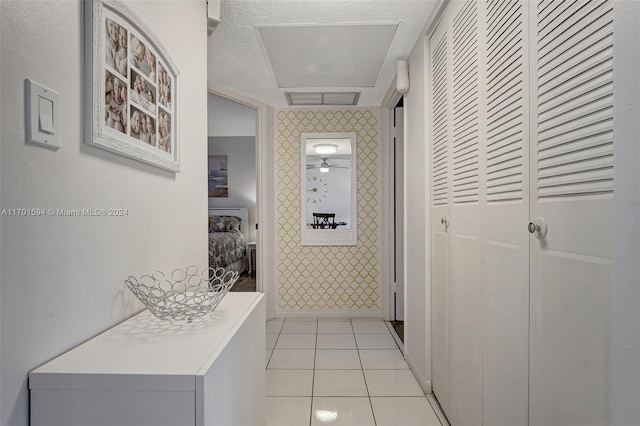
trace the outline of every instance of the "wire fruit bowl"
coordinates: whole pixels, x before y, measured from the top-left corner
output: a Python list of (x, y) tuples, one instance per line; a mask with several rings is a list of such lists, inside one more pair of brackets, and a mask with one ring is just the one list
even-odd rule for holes
[(214, 311), (221, 301), (238, 279), (240, 273), (233, 271), (227, 271), (223, 268), (209, 268), (199, 272), (197, 267), (190, 266), (185, 269), (175, 269), (168, 278), (163, 272), (156, 272), (151, 275), (143, 275), (138, 278), (130, 276), (125, 280), (125, 284), (131, 291), (149, 310), (156, 317), (161, 320), (180, 321), (192, 322), (193, 319), (200, 318)]

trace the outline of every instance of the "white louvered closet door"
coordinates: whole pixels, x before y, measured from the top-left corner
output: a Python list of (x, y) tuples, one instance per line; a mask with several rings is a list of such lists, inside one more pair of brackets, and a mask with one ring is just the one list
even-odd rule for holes
[[(526, 3), (498, 0), (485, 3), (473, 1), (450, 3), (430, 41), (432, 84), (432, 205), (434, 222), (432, 226), (433, 374), (434, 393), (453, 424), (485, 424), (489, 425), (526, 424), (528, 413), (528, 234), (519, 228), (528, 218), (528, 188), (525, 184), (528, 174), (528, 95), (526, 57)], [(445, 229), (439, 221), (446, 213), (450, 213), (450, 226)]]
[(451, 254), (452, 322), (451, 345), (451, 421), (457, 425), (473, 425), (482, 424), (483, 384), (482, 370), (483, 350), (483, 243), (485, 232), (483, 217), (484, 192), (479, 183), (483, 182), (480, 145), (481, 124), (484, 116), (479, 84), (484, 78), (484, 68), (479, 51), (482, 31), (479, 18), (481, 3), (471, 0), (464, 2), (455, 2), (450, 4), (451, 20), (452, 89), (453, 95), (452, 110), (451, 195), (451, 219), (450, 234)]
[(529, 296), (529, 236), (525, 228), (529, 212), (529, 73), (528, 66), (529, 44), (528, 22), (529, 2), (515, 0), (488, 0), (486, 8), (486, 72), (486, 139), (486, 205), (483, 214), (486, 237), (484, 249), (484, 295), (483, 424), (487, 426), (524, 425), (528, 424)]
[(532, 72), (536, 74), (537, 101), (531, 115), (538, 125), (532, 126), (531, 187), (531, 217), (543, 217), (548, 225), (548, 234), (543, 241), (531, 236), (531, 338), (530, 425), (611, 425), (611, 355), (614, 237), (614, 162), (613, 1), (556, 1), (546, 0), (533, 5), (531, 24), (536, 37), (536, 44), (531, 56)]
[[(614, 268), (614, 161), (613, 0), (538, 1), (492, 0), (449, 3), (430, 41), (432, 100), (432, 211), (433, 389), (452, 425), (612, 425), (612, 351)], [(448, 227), (439, 222), (448, 217)], [(546, 224), (546, 236), (539, 234)]]
[(431, 114), (431, 140), (430, 165), (431, 175), (430, 202), (431, 206), (432, 266), (432, 389), (447, 416), (451, 416), (451, 295), (449, 281), (449, 249), (448, 226), (450, 215), (450, 159), (451, 115), (450, 111), (451, 95), (449, 88), (451, 71), (449, 30), (446, 24), (440, 24), (430, 38), (430, 65), (432, 109)]

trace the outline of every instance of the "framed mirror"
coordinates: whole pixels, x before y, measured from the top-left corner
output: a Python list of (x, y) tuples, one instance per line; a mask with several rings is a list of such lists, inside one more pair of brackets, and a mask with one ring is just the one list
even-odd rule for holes
[(357, 196), (356, 161), (356, 133), (302, 133), (301, 138), (301, 220), (302, 246), (324, 246), (357, 245)]

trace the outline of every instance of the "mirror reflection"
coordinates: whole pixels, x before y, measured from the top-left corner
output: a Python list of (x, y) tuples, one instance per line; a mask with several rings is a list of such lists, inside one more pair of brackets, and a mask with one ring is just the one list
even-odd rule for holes
[(351, 186), (352, 144), (351, 138), (319, 138), (307, 137), (306, 142), (306, 223), (307, 229), (350, 229), (352, 225), (351, 199), (353, 190)]

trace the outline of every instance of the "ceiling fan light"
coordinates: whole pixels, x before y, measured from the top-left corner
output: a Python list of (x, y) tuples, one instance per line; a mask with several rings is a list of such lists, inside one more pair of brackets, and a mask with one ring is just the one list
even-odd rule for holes
[(316, 153), (319, 154), (333, 154), (337, 152), (338, 145), (334, 144), (317, 144), (313, 146)]
[(328, 163), (325, 161), (323, 161), (320, 166), (319, 171), (322, 173), (326, 173), (330, 171), (330, 169)]

